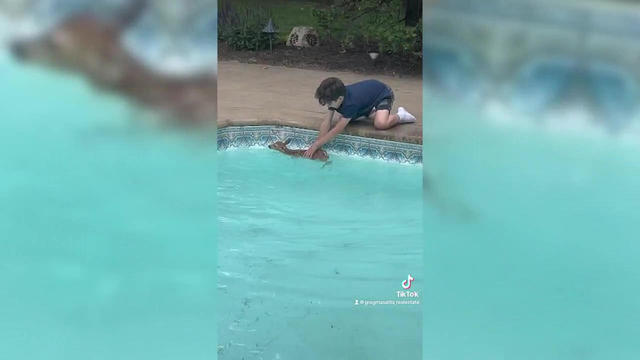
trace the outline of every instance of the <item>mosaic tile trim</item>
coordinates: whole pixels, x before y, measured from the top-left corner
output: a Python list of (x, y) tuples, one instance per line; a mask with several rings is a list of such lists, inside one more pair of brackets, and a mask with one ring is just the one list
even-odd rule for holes
[[(217, 146), (218, 150), (236, 147), (267, 146), (271, 143), (290, 139), (289, 147), (294, 149), (305, 148), (311, 145), (317, 136), (318, 131), (282, 126), (232, 126), (217, 130)], [(360, 137), (348, 135), (340, 135), (322, 147), (330, 153), (336, 153), (359, 156), (396, 162), (417, 164), (422, 163), (422, 146), (418, 144), (412, 144)]]

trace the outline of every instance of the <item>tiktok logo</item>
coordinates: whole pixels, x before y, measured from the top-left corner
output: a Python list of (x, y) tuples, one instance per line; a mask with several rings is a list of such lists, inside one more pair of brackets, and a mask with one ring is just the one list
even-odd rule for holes
[(409, 273), (408, 278), (408, 279), (403, 281), (402, 283), (402, 287), (405, 289), (407, 289), (411, 288), (412, 281), (415, 280)]

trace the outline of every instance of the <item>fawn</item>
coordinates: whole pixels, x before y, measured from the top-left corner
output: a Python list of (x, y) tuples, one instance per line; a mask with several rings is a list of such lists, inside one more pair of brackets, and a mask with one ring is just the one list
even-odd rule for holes
[[(291, 139), (288, 139), (284, 141), (277, 141), (267, 146), (271, 149), (277, 150), (288, 155), (296, 157), (303, 157), (306, 150), (301, 149), (297, 150), (289, 149), (287, 146)], [(312, 160), (318, 160), (326, 162), (329, 158), (327, 153), (323, 149), (319, 149), (313, 154)]]

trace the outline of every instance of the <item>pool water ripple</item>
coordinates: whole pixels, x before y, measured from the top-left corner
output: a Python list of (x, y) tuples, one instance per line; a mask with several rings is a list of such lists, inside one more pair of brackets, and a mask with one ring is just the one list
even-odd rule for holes
[[(408, 273), (420, 280), (422, 271), (421, 184), (421, 167), (336, 156), (329, 171), (308, 160), (290, 158), (267, 149), (252, 148), (219, 152), (218, 212), (219, 216), (219, 271), (224, 272), (219, 278), (223, 315), (219, 320), (220, 359), (273, 359), (335, 359), (420, 357), (421, 310), (419, 306), (372, 307), (368, 308), (354, 306), (355, 299), (394, 299)], [(235, 343), (242, 343), (261, 352), (253, 353)], [(372, 336), (356, 337), (364, 328)]]

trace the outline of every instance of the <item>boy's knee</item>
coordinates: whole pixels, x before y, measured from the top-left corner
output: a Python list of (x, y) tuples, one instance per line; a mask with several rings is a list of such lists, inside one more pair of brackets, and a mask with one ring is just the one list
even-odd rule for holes
[(377, 118), (374, 122), (374, 128), (377, 130), (384, 130), (388, 128), (388, 123), (385, 121), (379, 121)]
[(374, 127), (377, 129), (384, 129), (388, 128), (388, 126), (390, 119), (390, 113), (387, 111), (381, 110), (376, 112), (374, 120)]

